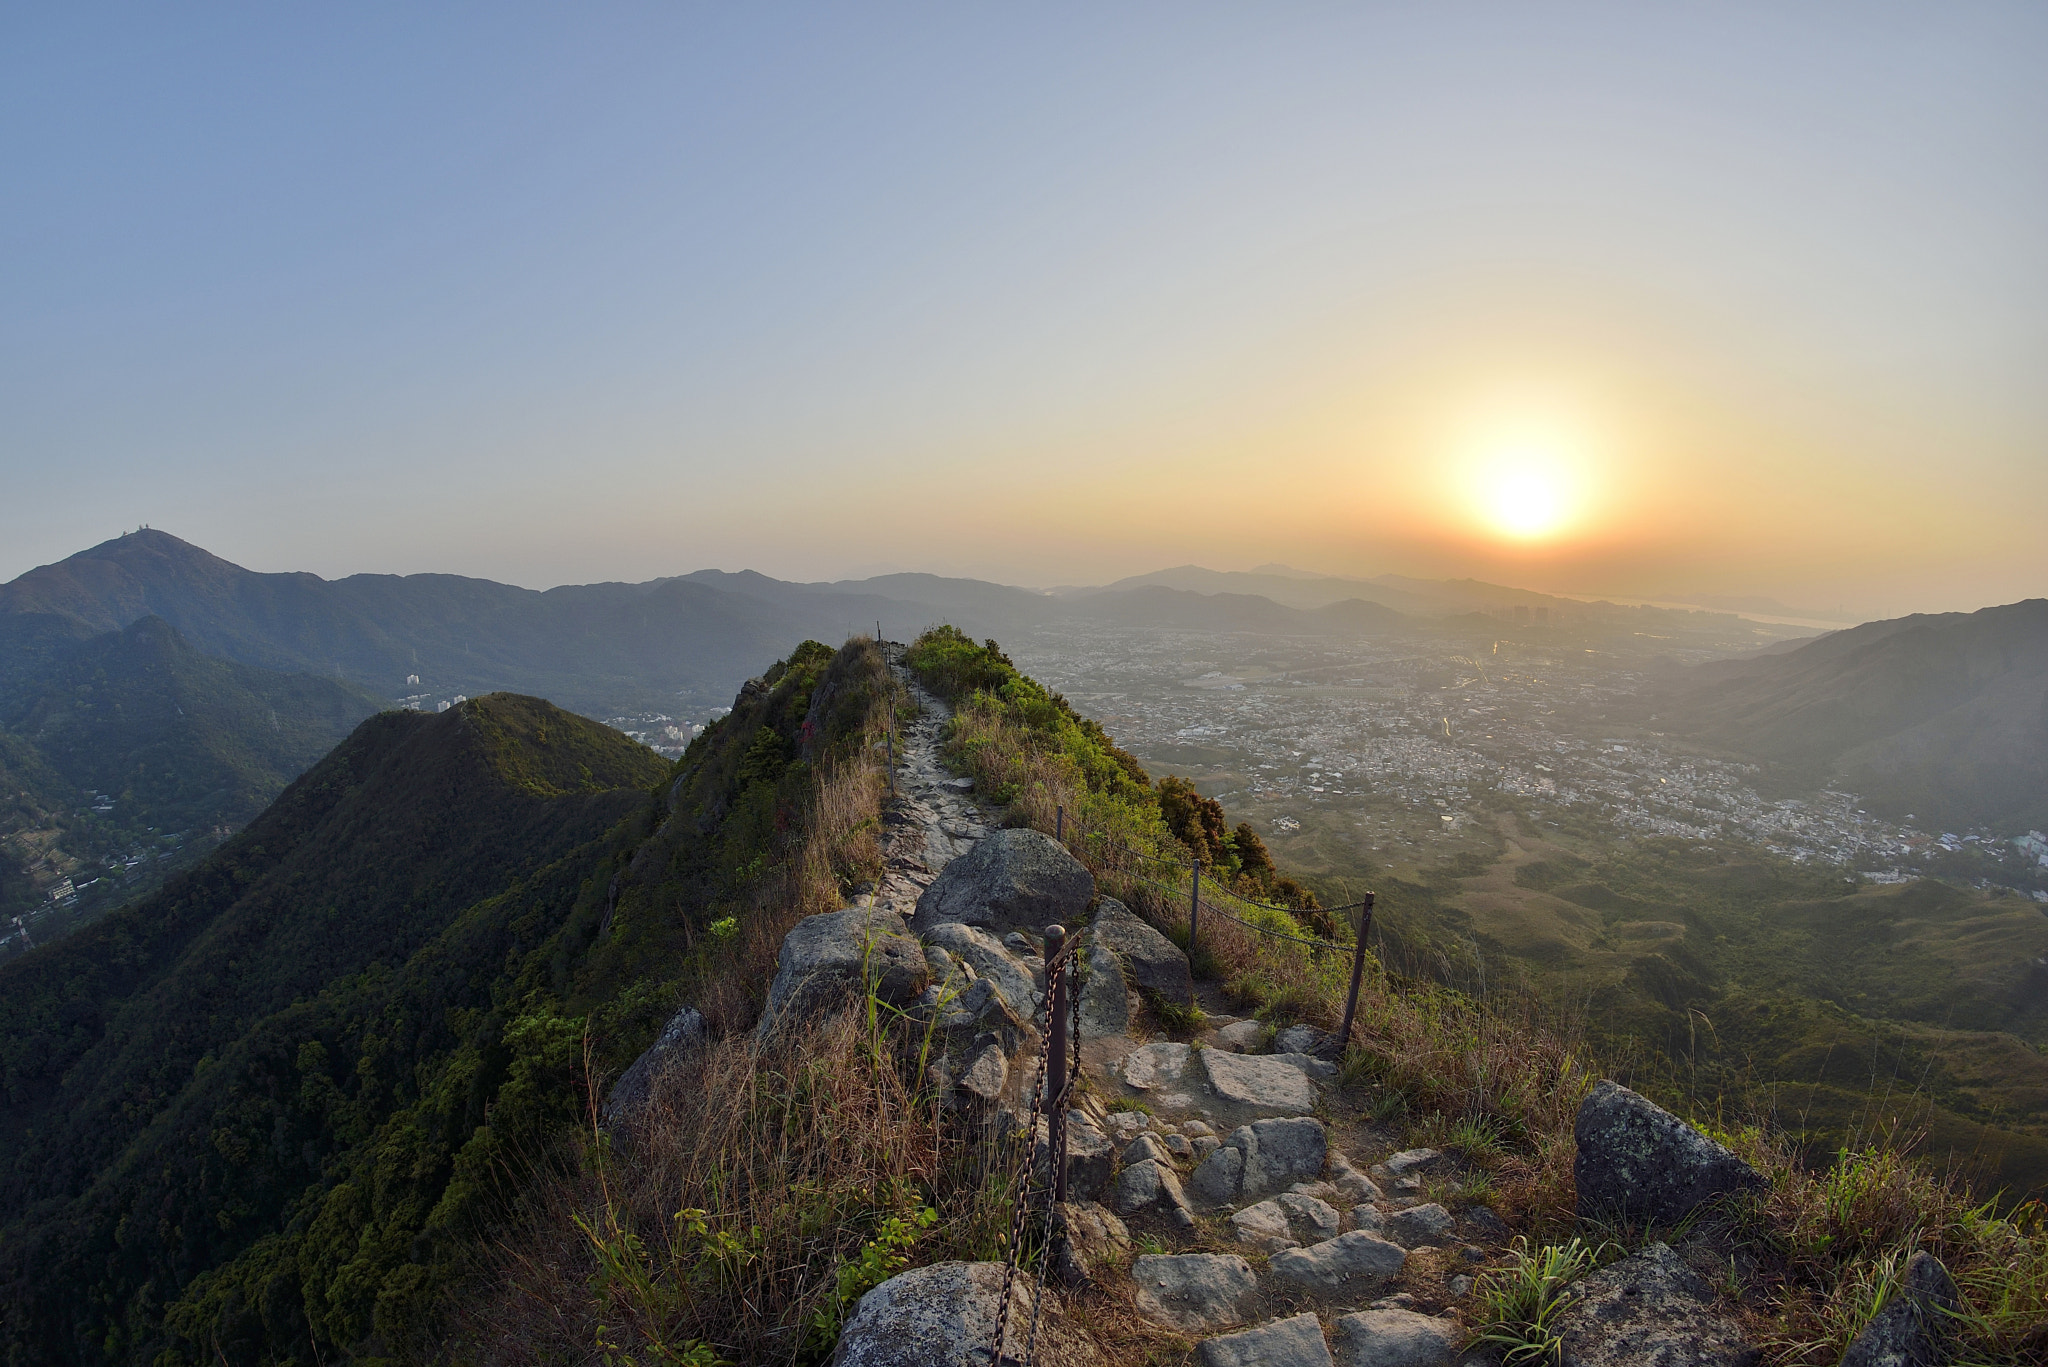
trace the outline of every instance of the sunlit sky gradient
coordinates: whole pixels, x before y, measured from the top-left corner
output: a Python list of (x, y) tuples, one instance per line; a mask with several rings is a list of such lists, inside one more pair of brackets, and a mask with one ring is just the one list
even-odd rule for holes
[[(1582, 594), (1758, 593), (1874, 614), (1978, 606), (2048, 591), (2048, 7), (2039, 4), (747, 6), (6, 6), (0, 35), (0, 579), (147, 521), (257, 569), (460, 571), (534, 585), (746, 566), (801, 579), (913, 567), (1037, 584), (1094, 582), (1175, 563), (1465, 575)], [(1502, 510), (1503, 482), (1549, 507), (1542, 517)]]

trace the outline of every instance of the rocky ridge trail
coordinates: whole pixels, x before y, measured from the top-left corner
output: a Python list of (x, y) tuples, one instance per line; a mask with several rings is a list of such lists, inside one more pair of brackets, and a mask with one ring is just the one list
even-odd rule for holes
[[(914, 1267), (865, 1294), (846, 1323), (835, 1362), (873, 1367), (983, 1367), (1002, 1323), (1002, 1363), (1102, 1363), (1122, 1345), (1091, 1338), (1089, 1326), (1134, 1314), (1190, 1345), (1187, 1360), (1212, 1367), (1431, 1367), (1498, 1362), (1496, 1350), (1466, 1350), (1475, 1278), (1508, 1262), (1509, 1227), (1487, 1206), (1444, 1204), (1462, 1162), (1434, 1148), (1407, 1148), (1365, 1119), (1338, 1077), (1336, 1039), (1304, 1025), (1281, 1030), (1215, 1013), (1191, 1041), (1161, 1038), (1149, 1003), (1195, 992), (1183, 951), (1115, 900), (1097, 896), (1089, 872), (1045, 834), (1002, 827), (1002, 814), (943, 766), (939, 751), (950, 712), (903, 668), (900, 647), (887, 647), (893, 669), (921, 711), (902, 731), (879, 886), (859, 890), (846, 910), (808, 918), (785, 939), (762, 1030), (872, 990), (932, 1024), (931, 1082), (947, 1090), (958, 1122), (992, 1136), (1026, 1133), (1044, 1052), (1045, 926), (1086, 926), (1077, 959), (1080, 1074), (1067, 1120), (1067, 1202), (1049, 1214), (1054, 1237), (1043, 1266), (1064, 1291), (1042, 1296), (1035, 1278), (992, 1262)], [(1587, 1277), (1555, 1324), (1565, 1367), (1632, 1363), (1748, 1367), (1760, 1358), (1730, 1308), (1673, 1249), (1658, 1242)], [(1757, 1177), (1717, 1143), (1623, 1087), (1603, 1082), (1579, 1113), (1577, 1170), (1582, 1216), (1672, 1215), (1678, 1205), (1752, 1187)], [(1046, 1118), (1036, 1119), (1039, 1171), (1050, 1162)], [(1935, 1316), (1900, 1316), (1886, 1332), (1907, 1335)]]

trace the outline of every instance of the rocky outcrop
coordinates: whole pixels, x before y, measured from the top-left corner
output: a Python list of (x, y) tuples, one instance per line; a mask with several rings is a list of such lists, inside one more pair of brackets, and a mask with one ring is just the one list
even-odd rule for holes
[(921, 945), (905, 931), (900, 916), (874, 908), (855, 908), (807, 917), (790, 930), (781, 947), (759, 1030), (764, 1036), (786, 1022), (836, 1008), (871, 986), (882, 1001), (907, 1006), (924, 988), (931, 974)]
[(940, 949), (972, 969), (977, 978), (989, 981), (1003, 995), (1011, 1010), (1021, 1019), (1030, 1019), (1043, 996), (1040, 980), (1044, 969), (1011, 950), (998, 936), (976, 926), (951, 922), (934, 925), (920, 934), (927, 947)]
[[(862, 1296), (842, 1332), (832, 1360), (834, 1367), (986, 1367), (994, 1341), (1004, 1274), (1004, 1264), (949, 1262), (913, 1269), (886, 1280)], [(1034, 1362), (1094, 1367), (1105, 1359), (1083, 1329), (1066, 1315), (1055, 1298), (1047, 1296), (1041, 1309)], [(1008, 1357), (1023, 1361), (1037, 1289), (1029, 1275), (1019, 1270), (1012, 1283), (1002, 1351)]]
[(1766, 1180), (1729, 1150), (1624, 1086), (1603, 1079), (1579, 1109), (1573, 1130), (1579, 1148), (1574, 1164), (1578, 1215), (1592, 1219), (1638, 1219), (1665, 1226), (1676, 1225), (1708, 1200), (1764, 1187)]
[(605, 1102), (603, 1118), (606, 1125), (630, 1124), (646, 1110), (661, 1076), (690, 1052), (706, 1042), (706, 1026), (702, 1015), (693, 1007), (685, 1006), (672, 1017), (651, 1046), (623, 1072), (611, 1089)]
[(1198, 1347), (1196, 1360), (1200, 1367), (1333, 1367), (1333, 1361), (1315, 1313), (1309, 1312), (1230, 1334), (1209, 1338)]
[(1859, 1333), (1842, 1360), (1841, 1367), (1933, 1367), (1942, 1360), (1947, 1315), (1957, 1310), (1957, 1289), (1944, 1264), (1923, 1249), (1911, 1255), (1894, 1296)]
[(1712, 1289), (1664, 1243), (1656, 1243), (1639, 1253), (1591, 1275), (1577, 1285), (1574, 1300), (1558, 1321), (1564, 1367), (1754, 1367), (1761, 1355), (1746, 1339), (1738, 1323), (1717, 1305)]
[(976, 841), (969, 851), (948, 863), (919, 899), (910, 927), (920, 935), (943, 923), (954, 922), (1005, 931), (1022, 928), (1033, 931), (1081, 916), (1094, 896), (1094, 877), (1061, 845), (1048, 836), (1030, 829), (994, 830)]
[(1115, 954), (1123, 965), (1129, 982), (1140, 990), (1178, 1004), (1187, 1001), (1192, 993), (1191, 973), (1186, 955), (1159, 931), (1115, 899), (1106, 898), (1100, 903), (1090, 928), (1093, 942)]

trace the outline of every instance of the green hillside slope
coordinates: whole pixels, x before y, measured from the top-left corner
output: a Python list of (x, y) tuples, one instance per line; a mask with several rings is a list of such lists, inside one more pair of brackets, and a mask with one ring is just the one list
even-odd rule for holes
[[(886, 674), (874, 652), (807, 645), (765, 677), (674, 767), (611, 730), (531, 698), (491, 694), (442, 714), (384, 713), (372, 718), (226, 846), (152, 897), (0, 970), (0, 1331), (7, 1363), (273, 1363), (432, 1357), (449, 1296), (514, 1191), (584, 1116), (586, 1064), (614, 1071), (644, 1047), (682, 990), (729, 978), (715, 952), (752, 937), (780, 941), (779, 915), (802, 914), (808, 894), (798, 861), (817, 775), (854, 748)], [(712, 928), (758, 915), (765, 923), (740, 936)], [(727, 981), (738, 1010), (760, 982)]]

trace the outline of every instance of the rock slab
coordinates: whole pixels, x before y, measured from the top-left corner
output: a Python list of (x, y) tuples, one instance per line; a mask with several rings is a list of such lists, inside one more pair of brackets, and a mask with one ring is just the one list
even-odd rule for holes
[[(834, 1367), (985, 1367), (993, 1344), (1004, 1273), (1004, 1264), (951, 1262), (912, 1269), (882, 1283), (863, 1295), (846, 1324), (832, 1359)], [(1038, 1350), (1040, 1361), (1070, 1363), (1077, 1367), (1096, 1367), (1104, 1361), (1100, 1350), (1079, 1326), (1068, 1320), (1054, 1299), (1046, 1298), (1040, 1320)], [(1018, 1272), (1012, 1284), (1003, 1353), (1021, 1360), (1037, 1290), (1029, 1274)]]
[(1400, 1274), (1408, 1255), (1404, 1249), (1370, 1232), (1352, 1231), (1307, 1248), (1285, 1249), (1273, 1255), (1269, 1261), (1269, 1273), (1275, 1280), (1309, 1293), (1332, 1297), (1355, 1295), (1374, 1283)]
[(1708, 1200), (1765, 1186), (1762, 1176), (1723, 1146), (1626, 1087), (1603, 1079), (1579, 1109), (1573, 1130), (1579, 1148), (1574, 1163), (1578, 1214), (1585, 1219), (1633, 1218), (1674, 1226)]
[(1247, 1110), (1273, 1115), (1299, 1116), (1315, 1108), (1316, 1091), (1307, 1074), (1292, 1062), (1272, 1055), (1245, 1055), (1217, 1049), (1201, 1050), (1201, 1064), (1211, 1087), (1223, 1102)]
[(1047, 925), (1079, 917), (1095, 895), (1094, 880), (1088, 870), (1054, 839), (1040, 832), (1021, 828), (994, 831), (976, 841), (968, 852), (950, 861), (918, 899), (910, 928), (919, 935), (942, 923), (955, 922), (1003, 931), (1018, 929), (1038, 931)]
[(1202, 1367), (1335, 1367), (1315, 1314), (1311, 1312), (1272, 1322), (1251, 1329), (1208, 1339), (1198, 1346), (1195, 1360)]
[(1745, 1337), (1736, 1321), (1718, 1307), (1711, 1289), (1666, 1244), (1658, 1243), (1582, 1280), (1572, 1304), (1557, 1321), (1562, 1343), (1562, 1367), (1754, 1367), (1762, 1355)]
[(1189, 1333), (1208, 1333), (1242, 1324), (1250, 1315), (1259, 1291), (1250, 1263), (1236, 1255), (1188, 1254), (1182, 1255), (1144, 1255), (1134, 1260), (1131, 1271), (1137, 1309), (1149, 1319)]
[(1465, 1333), (1457, 1321), (1397, 1308), (1374, 1309), (1343, 1316), (1334, 1322), (1338, 1341), (1337, 1360), (1341, 1367), (1452, 1367)]

